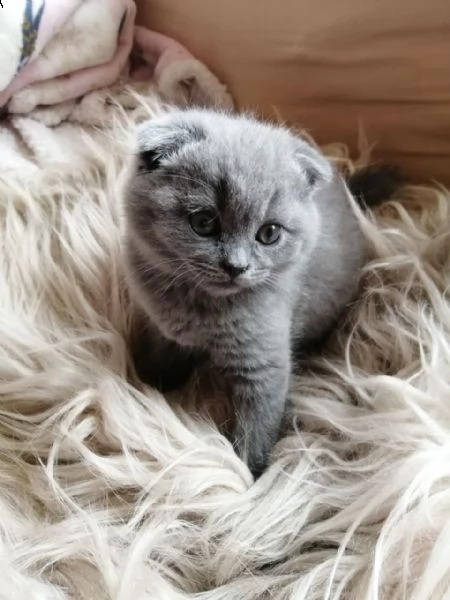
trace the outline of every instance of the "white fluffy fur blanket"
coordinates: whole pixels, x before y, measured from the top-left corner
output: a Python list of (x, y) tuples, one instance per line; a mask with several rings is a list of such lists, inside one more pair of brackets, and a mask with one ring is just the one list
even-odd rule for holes
[(443, 189), (407, 188), (399, 201), (388, 204), (366, 228), (375, 254), (363, 277), (361, 295), (341, 333), (335, 336), (328, 353), (293, 383), (290, 429), (275, 450), (271, 467), (256, 484), (212, 422), (140, 386), (130, 373), (127, 345), (132, 326), (132, 312), (123, 278), (120, 240), (122, 185), (128, 168), (131, 121), (155, 109), (143, 107), (129, 114), (115, 108), (108, 129), (83, 129), (67, 124), (52, 131), (29, 119), (17, 119), (8, 134), (3, 134), (0, 171), (0, 600), (257, 600), (439, 600), (449, 598), (450, 574), (450, 233), (449, 195)]

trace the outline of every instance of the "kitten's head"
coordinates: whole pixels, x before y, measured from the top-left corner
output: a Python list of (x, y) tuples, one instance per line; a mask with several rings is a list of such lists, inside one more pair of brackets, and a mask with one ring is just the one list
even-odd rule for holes
[(202, 110), (176, 111), (139, 126), (137, 167), (130, 184), (127, 208), (129, 240), (153, 268), (164, 270), (178, 281), (184, 281), (197, 289), (215, 296), (237, 293), (241, 290), (274, 283), (278, 275), (292, 266), (302, 255), (306, 257), (318, 235), (319, 217), (313, 201), (314, 192), (332, 179), (332, 170), (325, 158), (308, 144), (285, 129), (267, 125), (245, 117), (234, 117)]

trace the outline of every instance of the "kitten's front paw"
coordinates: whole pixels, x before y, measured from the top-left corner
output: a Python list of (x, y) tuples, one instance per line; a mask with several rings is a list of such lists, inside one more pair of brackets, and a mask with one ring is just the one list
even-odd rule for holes
[(233, 445), (236, 453), (247, 465), (255, 480), (259, 478), (268, 467), (270, 454), (269, 449), (266, 451), (261, 447), (247, 448), (242, 444), (242, 440), (235, 439)]
[(248, 465), (250, 471), (255, 481), (260, 477), (267, 468), (268, 464), (268, 460), (264, 462), (257, 463), (253, 465)]

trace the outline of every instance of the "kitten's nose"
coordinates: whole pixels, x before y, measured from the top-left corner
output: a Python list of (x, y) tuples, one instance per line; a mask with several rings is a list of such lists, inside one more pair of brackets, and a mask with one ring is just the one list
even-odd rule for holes
[(222, 263), (222, 267), (225, 272), (229, 274), (231, 278), (236, 278), (247, 270), (249, 265), (240, 263), (235, 263), (225, 260)]

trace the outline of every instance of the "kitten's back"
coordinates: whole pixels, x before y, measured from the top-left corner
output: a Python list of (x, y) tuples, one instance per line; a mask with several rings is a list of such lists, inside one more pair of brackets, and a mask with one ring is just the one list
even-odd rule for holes
[(405, 182), (405, 175), (396, 167), (385, 164), (375, 164), (360, 168), (345, 181), (338, 174), (332, 183), (318, 192), (316, 202), (319, 207), (322, 221), (322, 232), (307, 279), (301, 283), (300, 299), (296, 319), (296, 350), (302, 353), (312, 347), (317, 348), (336, 324), (345, 309), (357, 295), (360, 269), (368, 261), (368, 245), (357, 218), (356, 211), (351, 208), (350, 193), (363, 210), (377, 206), (391, 199)]

